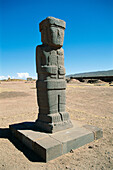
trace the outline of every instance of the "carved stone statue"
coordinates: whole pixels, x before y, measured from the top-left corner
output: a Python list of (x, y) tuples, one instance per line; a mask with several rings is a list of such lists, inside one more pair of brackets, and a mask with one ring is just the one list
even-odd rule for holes
[(42, 130), (43, 131), (51, 133), (72, 127), (72, 124), (70, 120), (69, 115), (65, 110), (66, 102), (65, 92), (66, 88), (65, 74), (64, 61), (64, 52), (62, 48), (63, 44), (64, 36), (65, 25), (66, 25), (64, 21), (53, 17), (47, 17), (46, 19), (42, 21), (39, 25), (40, 28), (42, 45), (37, 46), (36, 51), (36, 66), (38, 75), (38, 79), (36, 83), (37, 91), (37, 98), (39, 107), (39, 111), (38, 118), (36, 121), (36, 126)]

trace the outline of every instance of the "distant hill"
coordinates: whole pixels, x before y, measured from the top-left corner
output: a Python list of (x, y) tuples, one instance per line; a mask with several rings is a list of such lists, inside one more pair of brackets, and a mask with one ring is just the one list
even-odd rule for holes
[(113, 76), (113, 70), (110, 70), (106, 71), (102, 71), (90, 72), (75, 74), (68, 75), (65, 77), (82, 77), (80, 78), (85, 77), (93, 77), (106, 76)]

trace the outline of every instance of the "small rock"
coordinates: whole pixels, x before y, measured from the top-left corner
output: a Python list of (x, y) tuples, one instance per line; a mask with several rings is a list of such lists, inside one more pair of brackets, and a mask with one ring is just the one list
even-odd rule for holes
[(80, 161), (80, 159), (77, 159), (77, 161)]
[(109, 156), (108, 159), (109, 163), (111, 163), (111, 158)]
[(74, 153), (74, 149), (73, 151), (71, 148), (70, 153)]
[(66, 169), (70, 169), (70, 167), (68, 166), (66, 166)]
[(90, 146), (87, 148), (91, 149), (94, 147)]
[(104, 170), (104, 167), (102, 165), (101, 170)]

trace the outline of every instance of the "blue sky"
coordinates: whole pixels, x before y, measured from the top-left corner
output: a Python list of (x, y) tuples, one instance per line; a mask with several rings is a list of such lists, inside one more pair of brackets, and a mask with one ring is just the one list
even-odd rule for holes
[(41, 35), (39, 31), (39, 23), (48, 16), (52, 16), (66, 21), (66, 26), (63, 49), (64, 47), (66, 74), (79, 73), (84, 72), (95, 71), (108, 70), (113, 69), (113, 0), (69, 0), (71, 1), (63, 0), (59, 0), (55, 1), (51, 0), (42, 0), (44, 1), (36, 0), (0, 0), (0, 78), (8, 77), (9, 76), (12, 78), (24, 78), (28, 76), (36, 77), (35, 54), (35, 47), (41, 43)]

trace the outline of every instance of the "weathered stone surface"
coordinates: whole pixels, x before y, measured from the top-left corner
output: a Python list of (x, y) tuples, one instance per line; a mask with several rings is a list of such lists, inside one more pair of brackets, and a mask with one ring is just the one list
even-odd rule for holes
[[(36, 154), (37, 153), (38, 153), (42, 159), (46, 162), (55, 158), (62, 155), (62, 146), (60, 142), (55, 140), (56, 139), (51, 138), (48, 134), (48, 137), (43, 138), (39, 140), (36, 140), (33, 147), (35, 148), (33, 148)], [(40, 147), (40, 151), (39, 149)]]
[(59, 133), (52, 134), (52, 138), (53, 138), (62, 143), (63, 144), (62, 151), (63, 149), (63, 154), (64, 154), (71, 151), (71, 149), (75, 149), (79, 148), (79, 147), (84, 145), (90, 142), (94, 141), (94, 134), (90, 131), (82, 127), (78, 127), (74, 128), (71, 128), (67, 130), (63, 131), (62, 131)]
[(41, 34), (41, 41), (45, 44), (49, 45), (50, 47), (53, 46), (61, 47), (63, 45), (64, 35), (64, 30), (66, 26), (66, 23), (62, 20), (52, 17), (47, 17), (46, 19), (42, 21), (39, 25)]
[(96, 133), (98, 134), (98, 140), (101, 136), (102, 138), (102, 133), (100, 133), (101, 129), (98, 128), (90, 125), (90, 128), (85, 125), (83, 125), (76, 121), (73, 121), (73, 127), (69, 129), (62, 130), (52, 134), (38, 131), (35, 131), (34, 126), (35, 123), (30, 124), (29, 122), (27, 126), (23, 124), (21, 126), (17, 124), (15, 125), (11, 125), (10, 128), (13, 134), (29, 148), (39, 156), (42, 160), (46, 162), (71, 151), (73, 149), (79, 148), (80, 147), (97, 139), (96, 137), (95, 139), (94, 129), (96, 129)]
[(91, 125), (84, 125), (85, 128), (93, 132), (94, 134), (95, 140), (100, 139), (102, 136), (103, 138), (103, 133), (102, 129)]
[(37, 46), (36, 51), (36, 66), (38, 75), (38, 79), (36, 83), (37, 91), (37, 96), (39, 108), (38, 120), (37, 118), (36, 122), (36, 126), (46, 132), (52, 133), (58, 131), (72, 127), (72, 124), (70, 120), (69, 115), (66, 111), (65, 109), (66, 103), (65, 98), (66, 83), (65, 78), (64, 57), (64, 52), (62, 48), (63, 44), (64, 36), (65, 22), (62, 20), (52, 17), (48, 17), (40, 23), (41, 39), (43, 43), (42, 45)]

